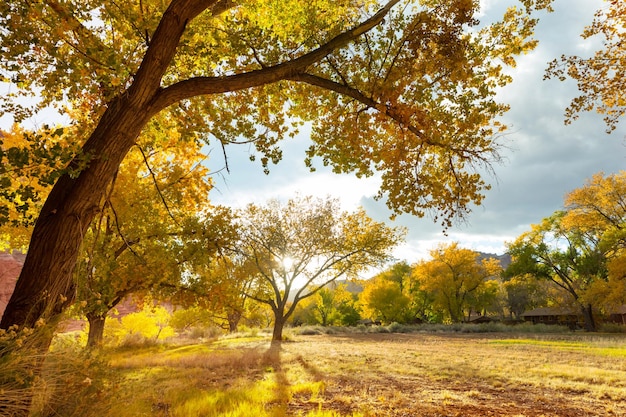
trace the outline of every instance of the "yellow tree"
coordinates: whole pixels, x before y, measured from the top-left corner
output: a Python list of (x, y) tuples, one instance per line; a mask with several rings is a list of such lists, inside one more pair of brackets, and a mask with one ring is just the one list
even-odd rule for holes
[[(192, 251), (200, 252), (205, 261), (224, 244), (217, 229), (222, 221), (228, 218), (221, 209), (210, 210), (201, 218), (201, 212), (207, 206), (206, 198), (211, 186), (205, 167), (201, 163), (206, 156), (173, 145), (175, 131), (171, 131), (165, 139), (161, 136), (137, 145), (128, 155), (105, 196), (100, 213), (89, 227), (84, 243), (84, 256), (80, 259), (75, 272), (78, 291), (79, 311), (86, 315), (89, 323), (88, 346), (97, 346), (101, 341), (107, 313), (130, 294), (146, 293), (162, 285), (178, 287), (183, 285), (182, 280), (185, 264), (197, 255)], [(185, 152), (185, 158), (176, 158), (180, 152)]]
[(479, 253), (468, 249), (460, 248), (457, 242), (447, 245), (443, 244), (430, 251), (431, 260), (422, 261), (415, 265), (413, 272), (415, 280), (420, 283), (420, 289), (433, 295), (433, 306), (441, 311), (453, 322), (461, 322), (472, 310), (477, 311), (483, 307), (480, 294), (485, 292), (487, 288), (487, 281), (491, 278), (498, 275), (501, 269), (499, 261), (492, 259), (479, 260)]
[(594, 241), (606, 260), (607, 280), (595, 280), (592, 284), (586, 297), (592, 303), (600, 307), (608, 313), (613, 309), (622, 305), (626, 304), (626, 262), (626, 171), (621, 171), (612, 175), (596, 174), (582, 187), (574, 190), (566, 196), (565, 201), (567, 213), (563, 219), (564, 227), (580, 231)]
[(403, 293), (399, 283), (379, 275), (366, 282), (363, 291), (359, 296), (359, 300), (364, 316), (383, 323), (388, 324), (393, 322), (404, 323), (409, 319), (411, 314), (410, 309), (411, 299)]
[(265, 206), (250, 205), (240, 217), (242, 240), (238, 250), (240, 254), (255, 264), (254, 282), (247, 295), (252, 299), (270, 306), (274, 315), (273, 341), (282, 341), (283, 326), (294, 312), (299, 302), (318, 293), (321, 289), (342, 277), (353, 278), (359, 273), (369, 268), (378, 266), (390, 259), (391, 251), (403, 238), (403, 231), (372, 220), (361, 209), (352, 213), (340, 211), (337, 200), (300, 197), (289, 200), (284, 205), (274, 199)]
[(581, 36), (585, 39), (591, 39), (596, 36), (601, 38), (602, 48), (591, 57), (569, 56), (564, 55), (550, 63), (545, 77), (555, 77), (563, 81), (568, 77), (577, 81), (581, 95), (573, 99), (565, 113), (566, 123), (570, 123), (577, 118), (580, 112), (596, 109), (598, 113), (604, 115), (604, 119), (607, 126), (607, 132), (613, 131), (620, 119), (626, 112), (626, 74), (624, 70), (626, 63), (626, 4), (623, 0), (606, 0), (607, 6), (597, 11), (591, 25), (585, 29)]
[[(414, 1), (406, 0), (339, 2), (326, 0), (304, 3), (291, 0), (232, 1), (228, 0), (45, 1), (20, 0), (0, 3), (0, 76), (17, 87), (11, 94), (0, 97), (0, 108), (20, 120), (36, 109), (51, 105), (70, 113), (76, 128), (71, 142), (82, 148), (49, 193), (35, 224), (25, 264), (0, 326), (33, 326), (39, 318), (57, 315), (74, 297), (72, 277), (81, 242), (123, 160), (149, 122), (160, 114), (178, 124), (189, 140), (179, 146), (200, 146), (202, 141), (225, 146), (239, 140), (254, 141), (264, 165), (280, 160), (279, 140), (296, 132), (290, 121), (313, 123), (312, 143), (306, 159), (311, 164), (317, 156), (336, 170), (364, 176), (382, 173), (381, 194), (395, 211), (420, 215), (435, 210), (444, 224), (467, 213), (471, 204), (481, 202), (486, 185), (475, 169), (498, 158), (498, 145), (494, 138), (503, 128), (496, 120), (508, 107), (494, 100), (496, 90), (510, 81), (501, 64), (514, 65), (514, 57), (534, 47), (532, 11), (547, 7), (551, 0), (519, 0), (523, 7), (509, 9), (499, 22), (478, 28), (478, 1)], [(22, 106), (19, 95), (41, 98), (35, 108)]]

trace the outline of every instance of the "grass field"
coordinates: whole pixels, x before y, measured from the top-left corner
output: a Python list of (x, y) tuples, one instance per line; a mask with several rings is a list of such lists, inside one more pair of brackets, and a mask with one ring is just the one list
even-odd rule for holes
[(509, 416), (513, 417), (548, 416), (571, 417), (596, 416), (626, 416), (626, 339), (624, 335), (561, 334), (557, 335), (419, 333), (415, 334), (349, 334), (297, 336), (279, 346), (272, 347), (267, 337), (225, 338), (201, 344), (176, 345), (113, 350), (105, 353), (107, 368), (88, 377), (86, 391), (73, 407), (59, 407), (59, 415), (96, 416), (325, 416)]

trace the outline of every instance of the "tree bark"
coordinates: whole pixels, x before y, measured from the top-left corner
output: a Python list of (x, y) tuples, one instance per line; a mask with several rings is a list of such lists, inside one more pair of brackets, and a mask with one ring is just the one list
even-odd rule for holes
[(227, 318), (229, 327), (229, 333), (234, 333), (236, 332), (238, 328), (238, 324), (242, 316), (242, 315), (241, 311), (237, 310), (235, 310), (227, 314)]
[(87, 317), (89, 329), (88, 328), (88, 333), (87, 348), (95, 348), (101, 346), (103, 342), (103, 336), (106, 318), (106, 314), (102, 315), (92, 314), (88, 314)]
[(589, 332), (597, 332), (597, 327), (596, 325), (592, 307), (589, 303), (586, 305), (581, 305), (581, 311), (583, 315), (585, 330)]
[(279, 342), (283, 340), (283, 331), (284, 325), (286, 321), (286, 317), (284, 317), (284, 309), (276, 308), (274, 311), (274, 324), (272, 338), (272, 342)]

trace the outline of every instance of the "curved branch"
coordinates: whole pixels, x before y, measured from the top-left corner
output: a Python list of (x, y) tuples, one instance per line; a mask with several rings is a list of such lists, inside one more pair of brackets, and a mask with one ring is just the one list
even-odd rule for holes
[(395, 111), (393, 107), (386, 106), (366, 96), (360, 91), (349, 86), (345, 85), (314, 75), (302, 73), (298, 73), (288, 78), (293, 81), (298, 81), (336, 92), (345, 96), (348, 96), (362, 103), (369, 108), (381, 111), (381, 106), (385, 107), (385, 115), (396, 121), (402, 127), (407, 129), (428, 144), (433, 145), (439, 145), (426, 138), (423, 132), (415, 126), (407, 124), (405, 118)]
[(156, 96), (152, 103), (153, 111), (157, 112), (179, 101), (201, 95), (215, 94), (236, 91), (268, 84), (290, 78), (306, 70), (306, 68), (318, 62), (334, 51), (343, 47), (380, 24), (395, 4), (401, 0), (390, 0), (386, 5), (370, 18), (353, 28), (338, 35), (323, 45), (295, 59), (272, 66), (244, 73), (220, 77), (195, 77), (178, 82), (161, 90)]
[(146, 155), (140, 145), (136, 145), (140, 152), (143, 158), (144, 163), (148, 170), (151, 176), (153, 183), (158, 194), (169, 216), (174, 222), (177, 226), (179, 224), (171, 211), (159, 186), (156, 175), (149, 163)]

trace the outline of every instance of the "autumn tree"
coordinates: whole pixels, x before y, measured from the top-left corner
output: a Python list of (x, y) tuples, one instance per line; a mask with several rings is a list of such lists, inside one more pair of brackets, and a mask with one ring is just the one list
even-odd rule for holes
[(606, 259), (607, 280), (595, 280), (591, 285), (586, 297), (606, 313), (610, 313), (614, 309), (626, 303), (626, 253), (626, 170), (620, 172), (606, 176), (602, 173), (596, 174), (581, 187), (570, 192), (565, 198), (566, 214), (563, 221), (565, 227), (579, 230), (587, 236), (594, 236), (597, 240), (597, 247)]
[(348, 291), (346, 283), (335, 283), (336, 285), (330, 285), (321, 289), (314, 295), (301, 301), (294, 312), (293, 317), (294, 322), (300, 324), (318, 324), (322, 326), (345, 325), (355, 325), (360, 320), (360, 316), (356, 306), (356, 296)]
[(577, 306), (584, 319), (586, 331), (596, 331), (597, 325), (594, 315), (594, 306), (583, 296), (595, 280), (606, 280), (606, 264), (604, 256), (597, 245), (597, 236), (588, 235), (577, 229), (571, 229), (564, 226), (563, 219), (566, 214), (564, 211), (557, 211), (551, 216), (545, 219), (539, 224), (531, 226), (531, 230), (523, 234), (507, 247), (512, 257), (512, 262), (507, 268), (506, 275), (511, 276), (523, 274), (531, 274), (537, 278), (550, 280), (570, 297), (569, 302)]
[(394, 321), (400, 323), (418, 320), (426, 320), (430, 313), (430, 296), (421, 290), (418, 283), (413, 279), (412, 268), (407, 262), (402, 261), (394, 264), (365, 283), (364, 291), (360, 296), (361, 305), (367, 315), (376, 320), (389, 323)]
[(570, 298), (570, 302), (577, 306), (584, 318), (585, 328), (589, 331), (594, 331), (598, 328), (593, 311), (603, 306), (615, 308), (617, 300), (623, 299), (624, 277), (622, 267), (625, 246), (626, 202), (626, 171), (604, 177), (602, 173), (595, 175), (582, 187), (572, 191), (565, 197), (565, 210), (558, 211), (519, 237), (510, 246), (510, 253), (515, 259), (506, 272), (510, 276), (526, 273), (531, 273), (537, 277), (550, 280)]
[(522, 274), (513, 276), (503, 282), (504, 290), (506, 294), (506, 306), (511, 317), (520, 319), (523, 313), (529, 310), (545, 306), (547, 302), (546, 292), (541, 283), (533, 276), (529, 274)]
[(570, 56), (564, 55), (550, 63), (546, 73), (546, 78), (557, 78), (562, 81), (569, 77), (576, 81), (581, 95), (573, 99), (565, 112), (567, 124), (578, 118), (579, 112), (595, 110), (603, 115), (607, 128), (607, 132), (613, 131), (620, 119), (626, 112), (626, 75), (624, 71), (626, 60), (626, 32), (624, 28), (626, 24), (626, 3), (618, 0), (605, 1), (607, 5), (596, 12), (592, 24), (584, 29), (581, 38), (590, 40), (596, 37), (601, 38), (602, 48), (594, 53), (592, 57)]
[[(229, 210), (208, 206), (206, 197), (212, 185), (201, 162), (207, 156), (171, 145), (175, 133), (171, 131), (167, 140), (170, 144), (162, 143), (155, 147), (155, 141), (164, 139), (158, 136), (152, 143), (140, 143), (124, 161), (104, 200), (99, 214), (89, 227), (84, 242), (84, 256), (80, 260), (76, 269), (79, 309), (87, 317), (89, 325), (88, 346), (100, 345), (107, 313), (129, 295), (151, 292), (158, 297), (157, 290), (178, 289), (185, 286), (184, 277), (188, 265), (193, 261), (210, 262), (229, 242)], [(186, 157), (182, 158), (178, 154), (183, 152)]]
[[(248, 259), (240, 255), (232, 248), (222, 248), (220, 255), (212, 259), (208, 257), (204, 258), (197, 258), (197, 262), (193, 262), (187, 271), (186, 284), (180, 293), (177, 299), (181, 305), (191, 304), (203, 309), (212, 317), (213, 323), (226, 329), (230, 332), (236, 332), (240, 322), (248, 313), (253, 313), (255, 309), (249, 303), (248, 294), (254, 282), (255, 265)], [(233, 239), (233, 244), (237, 241)]]
[[(472, 203), (480, 203), (487, 185), (474, 168), (498, 159), (497, 134), (504, 128), (496, 120), (508, 107), (494, 100), (496, 90), (511, 81), (502, 65), (515, 65), (514, 57), (536, 46), (531, 34), (536, 21), (529, 14), (550, 4), (549, 0), (520, 0), (524, 7), (509, 9), (500, 21), (482, 28), (475, 17), (480, 3), (464, 0), (440, 2), (376, 1), (302, 3), (291, 0), (243, 2), (220, 0), (190, 0), (115, 2), (109, 0), (36, 2), (23, 0), (0, 3), (0, 76), (16, 88), (0, 98), (2, 113), (9, 113), (18, 121), (49, 105), (69, 114), (74, 128), (70, 143), (81, 147), (53, 186), (36, 220), (23, 270), (0, 324), (3, 329), (12, 325), (31, 326), (40, 318), (58, 315), (74, 298), (73, 274), (82, 241), (124, 158), (156, 114), (177, 122), (188, 140), (179, 146), (200, 146), (207, 143), (224, 147), (238, 141), (253, 141), (265, 167), (281, 158), (278, 140), (296, 133), (298, 122), (311, 121), (313, 130), (307, 161), (311, 166), (318, 157), (337, 172), (352, 172), (364, 177), (380, 171), (382, 179), (380, 194), (394, 211), (421, 215), (432, 210), (445, 225), (468, 212)], [(22, 103), (33, 103), (20, 97), (39, 97), (34, 107)], [(13, 156), (4, 154), (2, 163), (15, 163)]]
[(364, 317), (368, 317), (373, 320), (388, 324), (393, 322), (404, 323), (408, 321), (410, 317), (410, 299), (407, 295), (403, 293), (399, 283), (380, 275), (371, 279), (365, 283), (363, 291), (358, 298), (363, 312), (362, 313)]
[(340, 278), (355, 278), (358, 273), (381, 264), (390, 258), (390, 252), (403, 238), (403, 230), (396, 228), (391, 228), (368, 217), (362, 209), (354, 212), (341, 212), (338, 201), (331, 199), (315, 199), (311, 197), (297, 197), (283, 204), (274, 199), (264, 206), (249, 205), (240, 217), (242, 238), (239, 248), (240, 254), (255, 263), (254, 276), (256, 280), (249, 293), (250, 298), (270, 306), (274, 314), (273, 341), (281, 341), (285, 321), (292, 315), (301, 300), (315, 295), (326, 286)]
[(430, 251), (431, 259), (422, 261), (415, 265), (413, 271), (415, 278), (420, 284), (422, 290), (433, 295), (433, 306), (441, 311), (453, 322), (460, 322), (472, 311), (480, 312), (486, 303), (485, 296), (493, 290), (493, 284), (488, 284), (489, 280), (499, 275), (501, 268), (499, 262), (495, 259), (479, 259), (480, 253), (471, 250), (459, 247), (457, 241), (448, 245), (442, 244)]

